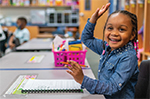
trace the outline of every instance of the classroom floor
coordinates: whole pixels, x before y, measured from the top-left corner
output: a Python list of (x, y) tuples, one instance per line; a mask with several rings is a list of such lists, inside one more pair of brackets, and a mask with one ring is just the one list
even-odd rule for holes
[(88, 50), (86, 56), (86, 57), (93, 72), (95, 76), (96, 79), (97, 77), (98, 72), (98, 68), (99, 60), (100, 56), (91, 50), (90, 49), (86, 49)]

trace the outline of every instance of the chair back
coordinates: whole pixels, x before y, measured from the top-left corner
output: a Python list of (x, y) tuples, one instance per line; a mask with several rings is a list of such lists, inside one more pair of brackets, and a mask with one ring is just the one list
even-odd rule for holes
[(150, 76), (150, 73), (149, 75), (150, 71), (150, 60), (145, 60), (141, 62), (139, 72), (138, 79), (137, 83), (135, 87), (135, 99), (149, 99), (150, 87), (150, 80), (149, 82), (150, 78), (149, 80)]

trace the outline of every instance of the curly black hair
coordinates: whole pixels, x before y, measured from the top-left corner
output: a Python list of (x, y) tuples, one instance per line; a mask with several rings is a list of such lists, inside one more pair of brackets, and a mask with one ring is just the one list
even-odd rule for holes
[(26, 25), (27, 23), (27, 19), (24, 17), (20, 17), (17, 19), (25, 23)]

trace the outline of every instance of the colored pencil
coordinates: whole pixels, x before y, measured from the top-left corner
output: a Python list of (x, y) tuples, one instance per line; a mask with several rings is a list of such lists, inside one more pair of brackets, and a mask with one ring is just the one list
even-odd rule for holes
[[(70, 63), (66, 62), (60, 62), (60, 63), (68, 65)], [(79, 65), (83, 67), (88, 67), (88, 66), (80, 64)]]

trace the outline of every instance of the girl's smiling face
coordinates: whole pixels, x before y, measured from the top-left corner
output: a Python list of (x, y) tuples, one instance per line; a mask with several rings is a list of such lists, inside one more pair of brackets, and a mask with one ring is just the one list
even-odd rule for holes
[(122, 47), (128, 43), (130, 39), (131, 41), (135, 36), (135, 35), (132, 31), (132, 25), (130, 17), (127, 16), (127, 15), (120, 13), (116, 13), (114, 14), (113, 14), (110, 16), (106, 25), (105, 32), (105, 39), (111, 48), (111, 50), (112, 50)]

